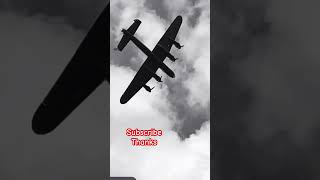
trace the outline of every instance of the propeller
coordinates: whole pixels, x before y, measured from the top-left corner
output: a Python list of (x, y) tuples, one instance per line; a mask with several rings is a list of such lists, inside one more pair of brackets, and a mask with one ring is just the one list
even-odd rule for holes
[(173, 60), (171, 60), (171, 63), (173, 63), (180, 58), (176, 58)]

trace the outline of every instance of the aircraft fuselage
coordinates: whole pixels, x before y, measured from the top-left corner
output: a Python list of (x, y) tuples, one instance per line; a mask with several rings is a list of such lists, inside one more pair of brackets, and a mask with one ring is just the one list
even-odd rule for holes
[(160, 60), (159, 59), (159, 58), (154, 55), (151, 50), (146, 47), (143, 43), (130, 33), (127, 30), (123, 29), (122, 28), (122, 33), (123, 31), (124, 35), (128, 36), (133, 43), (145, 54), (149, 57), (150, 57), (154, 60), (159, 64), (159, 68), (163, 70), (166, 74), (172, 78), (176, 77), (175, 76), (174, 72)]
[(142, 52), (148, 56), (153, 57), (154, 57), (154, 55), (151, 50), (147, 47), (139, 40), (125, 29), (122, 30), (122, 31), (125, 35), (129, 37), (132, 42), (142, 51), (144, 51)]

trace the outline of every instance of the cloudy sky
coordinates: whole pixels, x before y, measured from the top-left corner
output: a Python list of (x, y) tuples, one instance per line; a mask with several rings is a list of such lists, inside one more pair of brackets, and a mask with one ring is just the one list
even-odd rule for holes
[(320, 83), (319, 79), (320, 61), (319, 9), (320, 3), (316, 1), (278, 0), (267, 1), (263, 0), (244, 0), (240, 1), (234, 0), (214, 0), (211, 9), (214, 13), (212, 28), (214, 57), (211, 81), (214, 85), (214, 94), (215, 100), (213, 104), (214, 112), (212, 116), (215, 123), (212, 129), (214, 140), (212, 145), (213, 149), (213, 177), (217, 180), (267, 180), (271, 179), (278, 180), (289, 179), (294, 180), (307, 179), (311, 180), (319, 178), (319, 109), (320, 96), (319, 95)]
[[(136, 33), (137, 37), (151, 49), (155, 46), (173, 20), (178, 15), (183, 16), (183, 22), (177, 37), (178, 41), (185, 46), (179, 51), (174, 46), (170, 52), (181, 60), (173, 63), (165, 59), (165, 63), (176, 72), (176, 78), (172, 79), (158, 69), (157, 74), (163, 77), (165, 83), (161, 84), (152, 79), (147, 84), (156, 88), (151, 93), (141, 90), (125, 105), (119, 104), (120, 97), (146, 58), (144, 54), (130, 42), (123, 52), (111, 51), (110, 88), (111, 145), (110, 150), (111, 176), (133, 176), (140, 180), (155, 179), (176, 179), (180, 180), (195, 179), (209, 180), (210, 171), (210, 48), (210, 0), (198, 0), (192, 1), (188, 0), (170, 1), (144, 0), (128, 1), (120, 0), (111, 2), (111, 48), (116, 47), (122, 35), (121, 29), (129, 27), (136, 18), (140, 19), (142, 23)], [(130, 138), (125, 135), (125, 128), (136, 128), (145, 129), (156, 128), (164, 131), (164, 136), (157, 138), (159, 145), (155, 147), (132, 147)]]
[[(70, 179), (84, 180), (91, 179), (105, 179), (108, 172), (108, 154), (107, 137), (108, 117), (118, 115), (109, 113), (109, 84), (105, 83), (101, 86), (85, 101), (53, 132), (45, 136), (36, 136), (31, 129), (31, 120), (34, 112), (70, 59), (92, 24), (108, 2), (101, 0), (85, 0), (77, 1), (67, 0), (47, 1), (34, 0), (26, 2), (22, 0), (0, 0), (0, 83), (0, 112), (1, 116), (0, 127), (0, 179)], [(126, 141), (112, 141), (121, 144), (113, 147), (129, 147), (128, 149), (112, 149), (112, 174), (122, 176), (126, 175), (139, 177), (143, 179), (150, 176), (152, 171), (142, 172), (144, 168), (153, 167), (160, 170), (166, 166), (171, 165), (169, 176), (178, 179), (186, 179), (196, 176), (208, 180), (209, 172), (209, 109), (209, 94), (197, 97), (198, 91), (209, 92), (208, 49), (209, 42), (202, 44), (201, 53), (194, 53), (195, 49), (183, 42), (193, 41), (193, 43), (208, 42), (209, 37), (208, 28), (209, 7), (207, 2), (197, 1), (193, 2), (181, 1), (173, 6), (167, 1), (162, 2), (156, 1), (138, 1), (137, 8), (143, 5), (143, 13), (149, 14), (144, 19), (139, 16), (143, 21), (138, 33), (139, 37), (151, 48), (176, 15), (168, 12), (176, 12), (184, 17), (183, 28), (180, 32), (179, 39), (187, 46), (180, 52), (172, 51), (184, 61), (175, 64), (167, 63), (170, 67), (174, 68), (177, 75), (176, 82), (166, 78), (164, 86), (157, 86), (153, 93), (154, 99), (146, 98), (140, 95), (140, 110), (146, 113), (150, 122), (131, 116), (127, 118), (121, 118), (117, 125), (118, 129), (131, 125), (137, 127), (148, 126), (164, 129), (166, 135), (158, 140), (163, 144), (156, 148), (143, 151), (135, 151), (141, 156), (126, 156), (131, 150)], [(112, 71), (121, 75), (121, 88), (128, 83), (145, 57), (129, 45), (125, 53), (112, 55), (117, 58), (117, 63), (113, 62)], [(147, 37), (142, 36), (143, 30), (147, 30), (145, 25), (155, 18), (153, 28), (159, 32)], [(128, 159), (140, 162), (136, 169), (122, 165), (128, 163)], [(153, 165), (148, 164), (147, 159), (157, 159)], [(158, 177), (164, 177), (163, 171), (157, 171)], [(196, 86), (187, 86), (192, 82), (200, 83)], [(115, 96), (113, 102), (118, 103), (120, 98)], [(137, 62), (133, 59), (128, 60), (124, 57), (135, 57)], [(121, 132), (112, 131), (113, 134), (118, 133), (123, 137)], [(125, 21), (121, 21), (123, 26), (128, 25)], [(127, 122), (134, 119), (141, 120), (134, 122)], [(126, 107), (132, 113), (132, 107)], [(196, 173), (188, 174), (193, 169)], [(116, 157), (114, 153), (122, 154)], [(160, 119), (154, 120), (155, 115)], [(186, 7), (181, 9), (181, 4)], [(201, 15), (203, 21), (199, 21)], [(199, 85), (203, 87), (198, 90)]]

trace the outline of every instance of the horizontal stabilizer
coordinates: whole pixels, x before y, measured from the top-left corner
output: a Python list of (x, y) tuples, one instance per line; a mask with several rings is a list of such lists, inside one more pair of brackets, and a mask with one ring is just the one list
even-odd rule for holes
[[(127, 32), (131, 34), (132, 35), (134, 35), (141, 23), (141, 21), (137, 19), (135, 19), (133, 24), (127, 29)], [(127, 45), (130, 40), (129, 36), (124, 34), (119, 44), (118, 43), (118, 47), (117, 47), (119, 51), (122, 51), (126, 45)], [(122, 31), (124, 31), (123, 29)]]

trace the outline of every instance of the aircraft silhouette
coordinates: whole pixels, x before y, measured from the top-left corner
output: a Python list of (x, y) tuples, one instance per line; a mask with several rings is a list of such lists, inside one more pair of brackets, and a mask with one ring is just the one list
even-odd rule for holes
[(129, 42), (131, 40), (142, 52), (148, 56), (144, 63), (140, 68), (131, 82), (128, 87), (123, 94), (120, 99), (120, 104), (125, 104), (143, 87), (146, 91), (151, 92), (154, 87), (151, 88), (145, 84), (152, 78), (159, 82), (162, 82), (161, 78), (156, 73), (157, 69), (159, 68), (166, 73), (169, 77), (174, 78), (175, 76), (174, 72), (167, 66), (162, 62), (168, 57), (174, 63), (177, 59), (170, 52), (172, 45), (179, 49), (183, 47), (180, 43), (176, 42), (175, 39), (178, 32), (182, 23), (182, 16), (177, 16), (152, 51), (149, 50), (141, 41), (137, 39), (134, 35), (141, 23), (141, 20), (135, 19), (132, 25), (126, 30), (122, 28), (123, 36), (118, 45), (117, 50), (122, 51)]
[(110, 32), (110, 7), (108, 2), (108, 4), (89, 31), (72, 58), (54, 85), (36, 111), (32, 120), (32, 129), (37, 134), (46, 134), (52, 131), (85, 99), (105, 80), (110, 81), (110, 67), (109, 63), (110, 61), (110, 44), (109, 46), (110, 38), (109, 36)]

